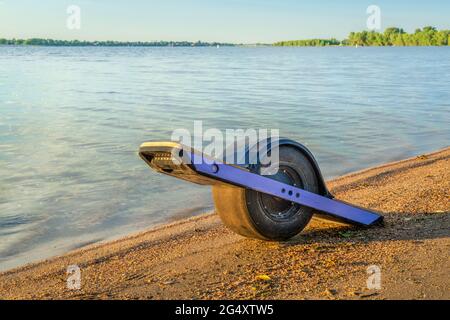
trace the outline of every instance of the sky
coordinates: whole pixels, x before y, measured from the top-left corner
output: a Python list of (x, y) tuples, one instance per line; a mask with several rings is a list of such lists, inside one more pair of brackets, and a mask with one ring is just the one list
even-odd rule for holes
[[(419, 27), (431, 25), (441, 29), (450, 29), (450, 0), (396, 0), (339, 0), (309, 0), (154, 0), (0, 0), (0, 38), (41, 38), (95, 40), (141, 41), (165, 40), (180, 41), (213, 41), (237, 43), (269, 43), (284, 40), (333, 37), (343, 39), (352, 31), (359, 31), (367, 29), (366, 23), (368, 16), (366, 10), (369, 5), (378, 5), (381, 10), (381, 29), (392, 26), (402, 27), (410, 33)], [(80, 29), (67, 29), (68, 5), (77, 5), (80, 9)]]

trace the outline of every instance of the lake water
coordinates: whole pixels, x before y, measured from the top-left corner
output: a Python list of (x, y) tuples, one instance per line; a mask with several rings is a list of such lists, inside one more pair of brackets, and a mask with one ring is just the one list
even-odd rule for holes
[(108, 48), (94, 48), (0, 47), (0, 269), (4, 270), (31, 261), (59, 254), (92, 242), (113, 238), (171, 220), (212, 210), (209, 188), (194, 185), (152, 172), (137, 155), (138, 146), (145, 140), (168, 139), (175, 128), (193, 128), (193, 120), (203, 120), (204, 128), (280, 128), (280, 134), (305, 143), (317, 157), (325, 176), (329, 178), (367, 167), (435, 150), (449, 145), (450, 129), (450, 48)]

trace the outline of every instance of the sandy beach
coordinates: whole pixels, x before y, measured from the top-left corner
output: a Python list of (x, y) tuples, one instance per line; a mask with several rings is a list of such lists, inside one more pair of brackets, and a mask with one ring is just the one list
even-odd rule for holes
[[(315, 220), (298, 236), (286, 243), (266, 242), (244, 238), (226, 229), (216, 214), (202, 215), (156, 228), (112, 242), (91, 245), (58, 257), (0, 273), (0, 299), (450, 299), (450, 147), (436, 152), (350, 174), (326, 183), (337, 198), (382, 212), (385, 218), (384, 226), (364, 229), (336, 225)], [(81, 271), (81, 290), (67, 289), (67, 269), (68, 265), (78, 265)], [(377, 265), (381, 270), (381, 289), (368, 289), (366, 283), (368, 276), (367, 267)]]

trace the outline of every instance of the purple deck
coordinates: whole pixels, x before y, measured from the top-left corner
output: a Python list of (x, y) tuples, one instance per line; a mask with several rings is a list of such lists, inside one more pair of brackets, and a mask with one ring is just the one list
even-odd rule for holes
[(204, 162), (201, 154), (191, 153), (190, 157), (192, 165), (197, 173), (215, 179), (234, 185), (271, 195), (315, 209), (326, 215), (329, 215), (339, 220), (352, 224), (368, 226), (381, 222), (383, 218), (380, 214), (333, 199), (328, 198), (260, 175), (252, 173), (240, 168), (217, 161), (216, 163)]

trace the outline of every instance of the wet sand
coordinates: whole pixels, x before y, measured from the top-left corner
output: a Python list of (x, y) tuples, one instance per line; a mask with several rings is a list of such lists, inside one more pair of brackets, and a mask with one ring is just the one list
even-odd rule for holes
[[(297, 237), (285, 243), (267, 242), (243, 238), (226, 229), (215, 214), (203, 215), (160, 227), (112, 242), (92, 245), (52, 259), (0, 273), (0, 299), (257, 299), (450, 299), (450, 147), (434, 153), (358, 172), (327, 182), (332, 192), (340, 199), (382, 212), (385, 217), (385, 226), (363, 229), (336, 225), (315, 220)], [(68, 265), (79, 265), (81, 272), (81, 290), (67, 289), (67, 269)], [(367, 268), (374, 265), (381, 269), (381, 289), (367, 289)]]

